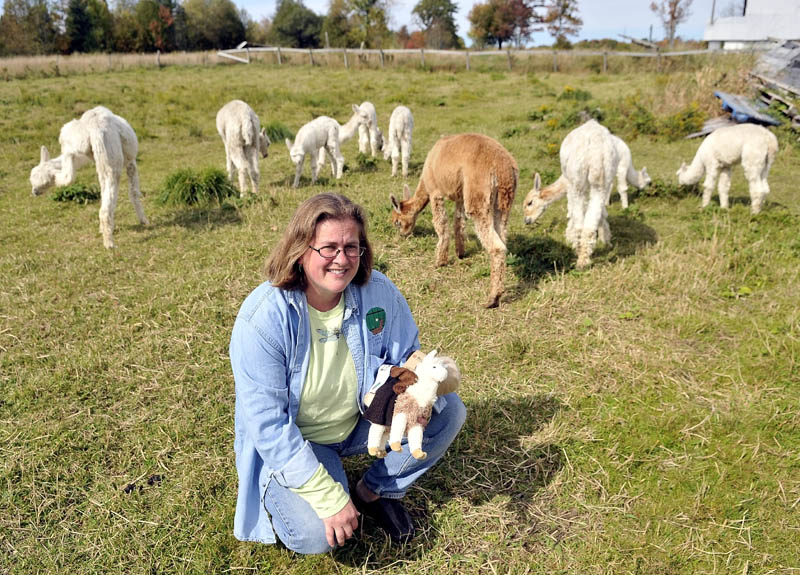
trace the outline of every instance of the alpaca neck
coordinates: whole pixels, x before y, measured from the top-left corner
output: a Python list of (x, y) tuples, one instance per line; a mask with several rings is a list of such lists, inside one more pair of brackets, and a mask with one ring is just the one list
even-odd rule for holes
[(339, 139), (342, 143), (350, 140), (354, 136), (358, 129), (359, 123), (359, 118), (355, 113), (345, 124), (340, 127), (339, 135)]
[(539, 195), (540, 199), (547, 205), (549, 205), (562, 197), (566, 194), (568, 181), (565, 176), (561, 175), (555, 182), (540, 190)]
[(626, 179), (627, 183), (639, 189), (643, 188), (645, 184), (642, 172), (634, 169), (633, 164), (629, 164), (626, 175)]
[(705, 172), (705, 167), (698, 153), (687, 168), (683, 176), (683, 179), (686, 184), (691, 185), (696, 183), (701, 179)]
[(403, 204), (404, 212), (408, 213), (409, 212), (415, 215), (419, 214), (426, 206), (429, 201), (429, 195), (421, 179), (414, 196), (404, 201)]

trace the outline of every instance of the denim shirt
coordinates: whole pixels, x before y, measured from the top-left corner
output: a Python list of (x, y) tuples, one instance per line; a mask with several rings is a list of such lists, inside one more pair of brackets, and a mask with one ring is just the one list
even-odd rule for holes
[[(273, 287), (267, 282), (256, 288), (242, 304), (233, 328), (230, 346), (230, 357), (235, 383), (235, 438), (234, 445), (239, 486), (234, 522), (234, 535), (239, 540), (275, 543), (275, 534), (263, 502), (267, 485), (273, 481), (286, 488), (300, 487), (313, 475), (319, 464), (308, 441), (304, 440), (295, 422), (310, 355), (310, 330), (305, 293), (299, 290), (285, 290)], [(383, 274), (373, 270), (365, 286), (349, 285), (345, 291), (345, 307), (342, 330), (354, 362), (358, 381), (359, 409), (364, 412), (363, 398), (372, 386), (381, 365), (400, 365), (419, 347), (418, 330), (406, 301), (394, 284)]]

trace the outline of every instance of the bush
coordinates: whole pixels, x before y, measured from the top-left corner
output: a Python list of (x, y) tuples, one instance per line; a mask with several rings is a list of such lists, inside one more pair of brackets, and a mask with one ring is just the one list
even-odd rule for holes
[(204, 168), (199, 173), (190, 168), (181, 169), (169, 175), (164, 184), (162, 192), (159, 198), (160, 203), (171, 205), (206, 205), (213, 202), (220, 204), (228, 197), (237, 197), (239, 193), (229, 180), (225, 172), (217, 168)]
[(283, 124), (274, 120), (264, 127), (271, 143), (278, 143), (282, 142), (286, 139), (294, 140), (294, 134)]
[(695, 195), (699, 195), (699, 189), (697, 184), (689, 186), (681, 186), (675, 181), (668, 181), (657, 178), (654, 178), (651, 183), (642, 190), (637, 191), (639, 195), (650, 197), (667, 198), (681, 198)]
[(561, 94), (556, 98), (559, 100), (586, 101), (590, 100), (592, 96), (590, 92), (584, 90), (572, 88), (571, 86), (565, 86)]
[(625, 118), (627, 127), (629, 128), (633, 136), (637, 136), (641, 134), (657, 134), (658, 128), (656, 117), (645, 106), (641, 101), (641, 96), (638, 94), (633, 96), (628, 96), (624, 99), (620, 109), (621, 115)]
[(86, 185), (86, 184), (73, 183), (69, 185), (57, 188), (51, 196), (54, 201), (65, 202), (69, 201), (84, 204), (92, 203), (100, 199), (100, 190), (97, 184)]
[(672, 140), (677, 140), (687, 135), (701, 130), (705, 121), (705, 115), (700, 109), (696, 102), (692, 102), (688, 107), (671, 116), (663, 120), (660, 132), (668, 138)]

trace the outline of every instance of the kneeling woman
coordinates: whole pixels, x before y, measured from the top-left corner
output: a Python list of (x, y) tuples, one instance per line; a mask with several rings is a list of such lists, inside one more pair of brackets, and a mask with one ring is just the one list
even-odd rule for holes
[(425, 432), (424, 445), (429, 457), (419, 462), (405, 449), (374, 461), (351, 490), (340, 458), (366, 452), (369, 422), (362, 418), (364, 396), (387, 379), (391, 367), (401, 365), (419, 347), (418, 330), (405, 299), (390, 280), (372, 268), (373, 253), (366, 235), (365, 210), (340, 194), (320, 194), (301, 203), (266, 265), (267, 280), (247, 297), (238, 314), (231, 337), (230, 356), (235, 382), (235, 449), (239, 488), (233, 534), (241, 540), (275, 543), (275, 532), (288, 549), (301, 553), (321, 553), (343, 544), (356, 530), (361, 512), (369, 516), (396, 541), (410, 540), (414, 532), (412, 520), (400, 501), (411, 484), (439, 460), (465, 421), (466, 409), (455, 392), (439, 397)]

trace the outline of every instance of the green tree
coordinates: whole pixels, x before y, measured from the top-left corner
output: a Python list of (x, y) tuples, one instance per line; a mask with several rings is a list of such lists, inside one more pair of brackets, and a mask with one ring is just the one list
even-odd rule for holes
[(328, 12), (324, 19), (322, 30), (322, 35), (324, 39), (327, 33), (327, 39), (330, 46), (335, 47), (357, 47), (358, 45), (351, 30), (350, 17), (350, 8), (347, 0), (331, 0), (329, 6)]
[(20, 54), (35, 54), (52, 53), (57, 49), (59, 38), (57, 26), (57, 14), (50, 8), (45, 0), (5, 0), (3, 7), (3, 13), (0, 17), (0, 56)]
[(578, 15), (578, 11), (577, 0), (554, 0), (547, 6), (547, 10), (544, 20), (549, 33), (555, 40), (555, 46), (564, 48), (571, 46), (567, 36), (573, 36), (577, 35), (583, 23), (582, 19)]
[(174, 24), (175, 20), (174, 13), (176, 6), (172, 0), (139, 0), (134, 9), (137, 25), (137, 50), (144, 51), (154, 51), (159, 50), (163, 52), (172, 50), (175, 46), (175, 29)]
[(420, 0), (413, 9), (412, 13), (424, 31), (427, 46), (438, 49), (443, 49), (458, 47), (460, 42), (457, 33), (457, 28), (454, 17), (459, 7), (451, 0)]
[(348, 0), (351, 27), (350, 32), (350, 38), (358, 44), (368, 48), (379, 48), (390, 42), (392, 35), (388, 28), (388, 20), (387, 16), (388, 6), (387, 0)]
[(479, 46), (498, 44), (498, 49), (502, 49), (502, 43), (512, 38), (515, 27), (512, 10), (508, 0), (489, 0), (485, 3), (475, 3), (468, 16), (471, 27), (468, 34)]
[(273, 18), (270, 33), (270, 40), (276, 44), (290, 47), (313, 48), (320, 46), (320, 37), (323, 18), (308, 8), (299, 0), (279, 0), (275, 15)]
[(107, 5), (103, 0), (68, 0), (65, 24), (65, 32), (68, 52), (92, 52), (110, 50), (113, 46), (113, 26), (112, 17)]
[(189, 49), (198, 50), (221, 49), (234, 47), (245, 39), (245, 26), (237, 9), (231, 0), (186, 0), (182, 6), (186, 14), (187, 40)]

